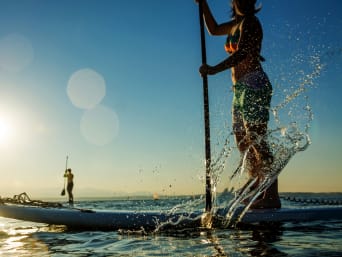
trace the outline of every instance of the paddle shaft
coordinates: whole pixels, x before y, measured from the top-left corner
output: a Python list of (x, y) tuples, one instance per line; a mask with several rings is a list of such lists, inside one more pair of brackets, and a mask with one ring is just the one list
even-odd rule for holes
[[(65, 172), (67, 170), (68, 164), (68, 154), (66, 157), (66, 165)], [(65, 187), (66, 181), (66, 177), (64, 180), (64, 189)]]
[[(211, 160), (210, 137), (210, 128), (209, 105), (208, 82), (207, 75), (203, 75), (203, 84), (204, 114), (205, 136), (205, 162), (206, 170), (205, 174), (206, 180), (206, 190), (205, 188), (206, 196), (206, 212), (210, 212), (212, 208), (212, 202), (211, 179)], [(198, 4), (199, 8), (200, 29), (201, 43), (202, 64), (207, 64), (206, 56), (205, 35), (204, 24), (202, 4), (200, 0)]]

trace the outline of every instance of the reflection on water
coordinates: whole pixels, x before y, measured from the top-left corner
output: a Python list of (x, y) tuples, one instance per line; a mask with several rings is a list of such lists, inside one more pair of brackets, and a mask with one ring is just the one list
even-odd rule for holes
[(1, 226), (0, 239), (0, 256), (44, 256), (44, 255), (48, 256), (49, 251), (47, 245), (43, 242), (37, 239), (32, 236), (39, 231), (41, 227), (45, 229), (47, 227), (42, 225), (36, 226), (35, 227), (33, 223), (17, 221), (9, 219), (2, 219), (1, 217), (0, 222)]

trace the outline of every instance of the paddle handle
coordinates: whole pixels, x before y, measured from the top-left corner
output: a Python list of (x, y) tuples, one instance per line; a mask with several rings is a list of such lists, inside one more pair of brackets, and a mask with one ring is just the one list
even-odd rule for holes
[(66, 157), (66, 166), (65, 170), (67, 170), (68, 162), (68, 154)]
[[(203, 85), (204, 113), (205, 137), (205, 162), (206, 170), (205, 174), (206, 180), (206, 190), (205, 188), (206, 196), (206, 212), (210, 212), (212, 208), (212, 201), (211, 178), (211, 160), (210, 137), (210, 128), (209, 105), (208, 82), (207, 74), (202, 76), (203, 81)], [(203, 14), (202, 1), (199, 1), (198, 5), (199, 7), (200, 31), (201, 42), (201, 46), (202, 64), (207, 64), (206, 53), (205, 36), (204, 23)]]

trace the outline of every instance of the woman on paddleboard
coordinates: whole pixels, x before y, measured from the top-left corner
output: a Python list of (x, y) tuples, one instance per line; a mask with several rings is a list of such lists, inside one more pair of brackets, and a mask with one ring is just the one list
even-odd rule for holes
[(74, 184), (73, 181), (74, 176), (71, 169), (69, 167), (65, 172), (64, 177), (67, 178), (67, 190), (69, 198), (69, 204), (73, 204), (73, 194), (72, 192)]
[[(232, 20), (218, 25), (213, 15), (206, 0), (194, 0), (198, 3), (202, 5), (203, 13), (206, 25), (209, 33), (214, 36), (227, 36), (224, 48), (228, 55), (228, 57), (216, 65), (212, 66), (205, 64), (200, 67), (200, 72), (202, 76), (207, 75), (213, 75), (231, 68), (234, 95), (232, 106), (232, 116), (233, 130), (238, 148), (242, 155), (246, 154), (248, 165), (248, 171), (250, 176), (262, 179), (263, 175), (269, 168), (273, 161), (273, 157), (266, 141), (267, 126), (269, 119), (269, 111), (272, 93), (272, 86), (267, 76), (262, 67), (261, 62), (265, 59), (260, 55), (263, 35), (262, 27), (258, 19), (255, 15), (261, 8), (255, 8), (256, 0), (232, 0), (231, 4), (232, 14)], [(281, 205), (278, 193), (278, 183), (277, 179), (262, 195), (258, 200), (254, 202), (251, 208), (280, 208)]]

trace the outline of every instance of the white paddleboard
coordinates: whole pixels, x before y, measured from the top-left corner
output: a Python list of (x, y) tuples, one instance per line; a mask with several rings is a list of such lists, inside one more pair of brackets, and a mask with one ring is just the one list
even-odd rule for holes
[[(11, 204), (0, 204), (0, 216), (27, 221), (42, 223), (53, 225), (64, 225), (71, 228), (84, 229), (112, 230), (123, 229), (156, 229), (161, 223), (166, 223), (173, 227), (190, 228), (201, 227), (201, 217), (203, 213), (199, 211), (191, 213), (172, 213), (157, 211), (115, 211), (93, 210), (70, 208), (56, 208), (46, 207), (48, 208)], [(342, 220), (342, 207), (312, 207), (310, 208), (292, 208), (249, 210), (242, 219), (242, 223), (251, 224), (261, 222), (300, 222), (320, 220), (324, 221), (329, 220)], [(223, 216), (223, 208), (217, 211), (218, 216)]]

